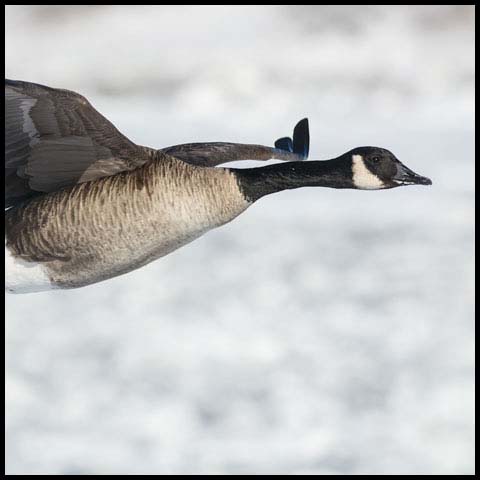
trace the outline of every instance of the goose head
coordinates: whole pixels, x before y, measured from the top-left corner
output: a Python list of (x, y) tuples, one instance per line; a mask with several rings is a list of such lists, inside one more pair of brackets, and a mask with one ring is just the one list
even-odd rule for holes
[(241, 190), (244, 196), (248, 201), (253, 202), (266, 195), (288, 189), (294, 189), (304, 187), (327, 187), (341, 189), (380, 190), (393, 188), (406, 185), (431, 185), (431, 180), (417, 174), (404, 165), (389, 151), (381, 147), (358, 147), (336, 158), (329, 160), (298, 161), (269, 165), (264, 167), (245, 169), (231, 169), (238, 181)]
[(352, 180), (353, 188), (362, 189), (382, 189), (393, 188), (406, 185), (432, 185), (431, 180), (414, 172), (400, 162), (393, 153), (386, 149), (377, 147), (366, 146), (356, 148), (344, 154), (351, 161)]

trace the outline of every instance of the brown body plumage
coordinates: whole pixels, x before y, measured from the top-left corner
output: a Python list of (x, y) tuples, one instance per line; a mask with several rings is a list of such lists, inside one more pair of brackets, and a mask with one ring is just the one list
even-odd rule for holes
[(81, 287), (131, 271), (167, 254), (193, 240), (209, 230), (230, 221), (247, 208), (249, 204), (240, 193), (235, 176), (226, 169), (197, 167), (160, 153), (158, 158), (135, 170), (65, 188), (57, 192), (35, 198), (21, 207), (7, 211), (5, 218), (8, 247), (17, 255), (28, 261), (41, 262), (53, 284), (61, 288)]

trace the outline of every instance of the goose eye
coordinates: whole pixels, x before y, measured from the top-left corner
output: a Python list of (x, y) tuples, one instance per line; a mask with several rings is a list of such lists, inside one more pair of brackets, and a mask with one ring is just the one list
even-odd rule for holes
[(377, 156), (372, 157), (371, 159), (374, 163), (378, 163), (380, 162), (380, 158)]

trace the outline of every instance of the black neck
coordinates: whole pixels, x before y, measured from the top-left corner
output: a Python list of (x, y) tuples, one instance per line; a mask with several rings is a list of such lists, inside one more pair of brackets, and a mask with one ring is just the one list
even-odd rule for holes
[(244, 169), (231, 169), (237, 177), (241, 191), (248, 200), (253, 202), (266, 195), (288, 189), (292, 189), (309, 186), (315, 186), (335, 188), (353, 188), (351, 166), (345, 159), (340, 157), (336, 159), (324, 161), (304, 161), (279, 163), (263, 167)]

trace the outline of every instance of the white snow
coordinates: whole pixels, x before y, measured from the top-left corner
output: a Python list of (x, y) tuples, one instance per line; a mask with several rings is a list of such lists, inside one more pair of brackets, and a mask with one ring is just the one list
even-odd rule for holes
[(137, 272), (84, 289), (6, 297), (6, 474), (130, 473), (162, 474), (253, 473), (378, 474), (474, 474), (474, 6), (324, 6), (158, 7), (6, 6), (6, 76), (79, 91), (136, 143), (159, 147), (187, 141), (241, 141), (272, 144), (276, 138), (290, 134), (295, 122), (307, 115), (311, 123), (311, 159), (328, 159), (361, 145), (389, 148), (409, 168), (432, 179), (432, 187), (413, 186), (384, 191), (357, 191), (308, 188), (265, 197), (233, 222)]

